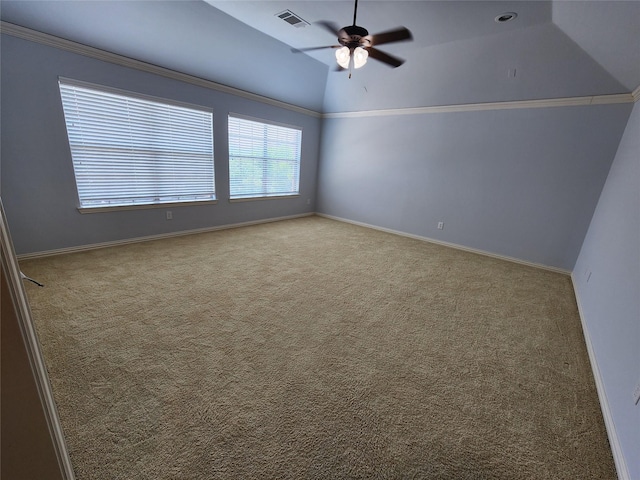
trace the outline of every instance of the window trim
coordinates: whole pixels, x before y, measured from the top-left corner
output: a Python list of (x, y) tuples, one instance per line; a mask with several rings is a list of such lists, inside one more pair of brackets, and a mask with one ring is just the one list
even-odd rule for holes
[[(70, 140), (65, 126), (66, 139), (73, 168), (74, 182), (76, 186), (76, 208), (81, 214), (100, 213), (131, 210), (139, 210), (200, 205), (213, 205), (218, 203), (215, 169), (215, 124), (213, 108), (187, 102), (142, 93), (70, 78), (58, 75), (58, 90), (62, 84), (95, 90), (106, 93), (172, 106), (194, 110), (210, 114), (211, 118), (212, 159), (213, 177), (213, 199), (194, 200), (194, 199), (178, 202), (174, 201), (151, 203), (135, 203), (123, 205), (82, 206), (73, 164)], [(60, 104), (63, 121), (66, 127), (66, 117), (61, 97)]]
[(227, 115), (227, 142), (229, 141), (229, 119), (232, 117), (243, 120), (296, 130), (300, 132), (300, 157), (298, 160), (298, 192), (289, 194), (267, 194), (245, 197), (231, 197), (231, 174), (230, 170), (231, 156), (230, 149), (227, 143), (228, 148), (227, 157), (228, 174), (229, 202), (232, 203), (247, 202), (260, 200), (283, 199), (293, 199), (301, 196), (301, 186), (302, 154), (303, 148), (302, 139), (304, 135), (304, 128), (298, 125), (294, 125), (244, 114), (237, 113), (229, 111)]

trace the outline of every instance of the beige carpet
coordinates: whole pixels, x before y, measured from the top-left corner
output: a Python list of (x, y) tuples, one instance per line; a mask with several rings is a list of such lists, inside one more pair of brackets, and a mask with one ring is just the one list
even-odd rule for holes
[(502, 479), (613, 479), (615, 472), (584, 343), (570, 277), (317, 217), (300, 219), (22, 262), (23, 271), (47, 286), (26, 286), (78, 479), (328, 479), (355, 478)]

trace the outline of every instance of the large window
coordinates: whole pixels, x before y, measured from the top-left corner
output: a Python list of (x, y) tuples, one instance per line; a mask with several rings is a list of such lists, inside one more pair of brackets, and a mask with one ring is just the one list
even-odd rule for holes
[(215, 201), (212, 111), (207, 109), (106, 88), (61, 78), (59, 83), (81, 210), (94, 208), (161, 204), (181, 202)]
[(302, 131), (296, 128), (288, 127), (240, 116), (233, 115), (229, 117), (229, 155), (230, 199), (239, 199), (266, 197), (299, 195), (299, 178)]

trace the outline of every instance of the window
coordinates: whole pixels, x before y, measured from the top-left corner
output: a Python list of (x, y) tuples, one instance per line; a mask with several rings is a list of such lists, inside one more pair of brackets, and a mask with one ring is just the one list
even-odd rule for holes
[(61, 78), (59, 84), (81, 210), (102, 207), (148, 205), (185, 202), (214, 201), (215, 195), (212, 110), (106, 88)]
[(302, 131), (296, 128), (287, 127), (239, 116), (229, 116), (229, 156), (230, 198), (235, 199), (299, 195), (299, 174)]

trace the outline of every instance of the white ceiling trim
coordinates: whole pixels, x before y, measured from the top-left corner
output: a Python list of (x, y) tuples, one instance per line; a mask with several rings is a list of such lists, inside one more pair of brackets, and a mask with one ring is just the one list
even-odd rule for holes
[(321, 113), (266, 97), (190, 75), (113, 53), (78, 43), (0, 20), (0, 33), (9, 35), (96, 59), (154, 74), (202, 87), (226, 93), (304, 114), (315, 117), (320, 117)]
[(355, 118), (381, 116), (408, 115), (466, 112), (496, 110), (522, 109), (576, 106), (633, 103), (635, 92), (631, 93), (608, 95), (603, 95), (579, 97), (502, 102), (496, 102), (439, 106), (377, 110), (354, 112), (324, 113), (322, 118)]
[(640, 86), (632, 92), (621, 94), (518, 101), (419, 107), (351, 112), (321, 113), (266, 97), (158, 66), (47, 34), (0, 20), (0, 33), (5, 34), (111, 63), (159, 75), (176, 80), (238, 96), (315, 117), (330, 118), (353, 118), (462, 112), (538, 108), (633, 103), (640, 99)]

